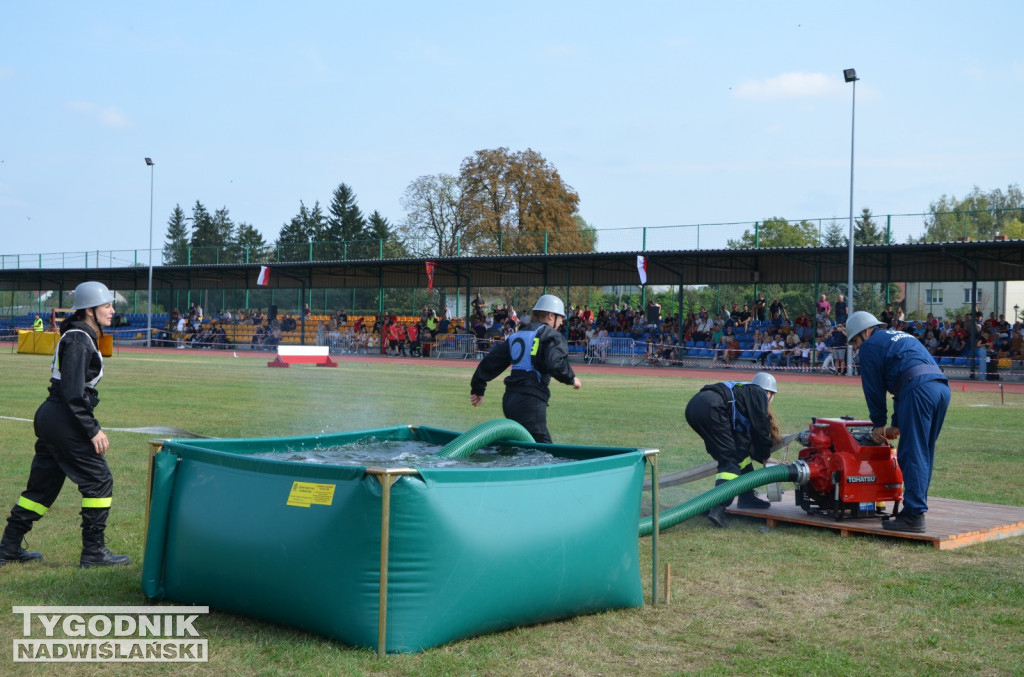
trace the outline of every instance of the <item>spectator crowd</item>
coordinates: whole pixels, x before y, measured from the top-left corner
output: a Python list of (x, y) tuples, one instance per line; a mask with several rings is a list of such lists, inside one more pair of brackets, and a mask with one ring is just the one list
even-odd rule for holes
[[(643, 308), (614, 304), (609, 308), (567, 304), (564, 331), (572, 353), (582, 353), (587, 361), (605, 363), (616, 339), (626, 339), (639, 348), (635, 355), (653, 365), (681, 364), (684, 358), (710, 358), (710, 364), (727, 368), (743, 360), (761, 369), (821, 370), (845, 374), (847, 351), (845, 322), (849, 307), (841, 294), (833, 305), (824, 293), (813, 303), (814, 317), (802, 312), (792, 318), (781, 299), (767, 300), (762, 292), (748, 305), (721, 306), (716, 313), (703, 306), (681, 318), (678, 313), (662, 316), (661, 307), (653, 301)], [(200, 304), (192, 303), (186, 313), (173, 312), (164, 339), (180, 348), (225, 349), (232, 345), (224, 326), (252, 325), (250, 347), (255, 350), (275, 350), (285, 335), (300, 328), (312, 335), (310, 340), (337, 353), (381, 354), (388, 356), (429, 356), (437, 343), (463, 335), (462, 343), (479, 355), (517, 331), (519, 318), (510, 304), (485, 302), (478, 293), (471, 303), (472, 310), (468, 322), (453, 317), (446, 305), (439, 312), (424, 304), (418, 317), (401, 316), (389, 311), (374, 316), (352, 316), (343, 309), (329, 315), (311, 316), (307, 305), (298, 318), (290, 314), (264, 314), (263, 309), (222, 311), (207, 319)], [(900, 305), (889, 305), (878, 317), (887, 327), (915, 335), (935, 358), (978, 357), (1024, 359), (1024, 328), (1019, 321), (1011, 326), (1002, 315), (975, 316), (975, 345), (971, 345), (970, 317), (942, 322), (929, 313), (924, 320), (907, 320)]]

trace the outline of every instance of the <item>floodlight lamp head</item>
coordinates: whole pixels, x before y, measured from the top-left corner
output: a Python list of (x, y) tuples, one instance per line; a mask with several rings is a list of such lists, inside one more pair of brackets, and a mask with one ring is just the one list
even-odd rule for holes
[(853, 82), (859, 80), (854, 69), (844, 69), (843, 73), (845, 82)]
[(152, 166), (155, 164), (151, 158), (147, 157), (145, 159), (146, 166)]

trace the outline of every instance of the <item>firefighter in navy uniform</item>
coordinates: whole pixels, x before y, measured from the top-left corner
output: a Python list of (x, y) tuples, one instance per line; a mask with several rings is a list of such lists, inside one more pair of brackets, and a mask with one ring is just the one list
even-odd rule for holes
[(581, 384), (569, 362), (567, 341), (559, 330), (564, 320), (565, 312), (562, 300), (552, 295), (542, 295), (533, 308), (530, 321), (524, 324), (505, 341), (492, 347), (477, 367), (472, 378), (470, 402), (474, 406), (479, 406), (483, 400), (487, 384), (511, 365), (511, 374), (505, 378), (505, 392), (502, 403), (504, 416), (521, 424), (540, 443), (551, 443), (552, 439), (547, 427), (546, 412), (550, 395), (549, 384), (552, 378), (580, 390)]
[(98, 282), (83, 282), (75, 288), (73, 311), (60, 325), (60, 335), (51, 366), (51, 381), (48, 397), (35, 413), (34, 428), (37, 439), (27, 486), (12, 509), (0, 543), (0, 564), (41, 560), (42, 554), (25, 550), (22, 546), (24, 536), (48, 510), (59, 494), (67, 477), (77, 485), (82, 497), (81, 510), (82, 544), (80, 567), (130, 564), (129, 556), (112, 554), (104, 545), (104, 531), (112, 499), (113, 479), (105, 455), (109, 448), (109, 440), (94, 417), (94, 409), (99, 402), (96, 387), (103, 374), (103, 361), (97, 345), (97, 336), (112, 322), (114, 297), (106, 286)]
[[(707, 453), (718, 463), (716, 486), (754, 470), (752, 461), (764, 462), (769, 458), (773, 444), (781, 442), (781, 436), (769, 405), (777, 392), (776, 379), (770, 374), (760, 371), (751, 382), (723, 382), (706, 386), (688, 402), (685, 412), (687, 423), (704, 441)], [(738, 506), (743, 509), (766, 509), (771, 506), (769, 502), (756, 496), (752, 489), (739, 495)], [(726, 528), (725, 511), (732, 499), (710, 509), (707, 516), (714, 526)]]
[[(936, 444), (951, 398), (948, 380), (926, 348), (911, 334), (889, 329), (869, 312), (859, 311), (851, 315), (847, 323), (850, 343), (858, 350), (862, 387), (873, 426), (872, 437), (878, 445), (886, 444), (886, 440), (899, 438), (897, 460), (904, 479), (903, 508), (896, 519), (883, 521), (882, 527), (889, 530), (923, 533), (926, 528), (924, 515), (928, 508), (927, 495), (932, 473)], [(887, 429), (887, 393), (893, 393), (893, 411), (890, 425)]]

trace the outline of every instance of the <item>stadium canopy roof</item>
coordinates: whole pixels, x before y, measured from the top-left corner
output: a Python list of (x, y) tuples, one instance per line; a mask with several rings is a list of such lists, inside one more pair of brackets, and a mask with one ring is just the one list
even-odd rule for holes
[[(559, 288), (582, 286), (638, 285), (637, 256), (647, 256), (648, 285), (683, 285), (813, 283), (846, 283), (849, 253), (846, 247), (802, 247), (747, 250), (697, 250), (488, 256), (428, 259), (436, 263), (434, 282), (435, 287), (504, 287), (545, 286)], [(890, 282), (999, 281), (1024, 279), (1024, 240), (856, 246), (854, 282)], [(291, 263), (271, 263), (271, 288), (423, 288), (427, 287), (426, 259), (389, 259)], [(0, 269), (0, 291), (72, 290), (79, 282), (98, 279), (117, 291), (144, 290), (148, 287), (148, 266), (114, 268)], [(255, 288), (260, 264), (213, 264), (184, 266), (153, 266), (153, 290), (231, 290)]]

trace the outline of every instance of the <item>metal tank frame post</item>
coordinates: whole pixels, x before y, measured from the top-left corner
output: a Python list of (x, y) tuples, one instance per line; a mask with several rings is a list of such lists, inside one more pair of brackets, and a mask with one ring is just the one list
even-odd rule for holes
[(382, 486), (381, 520), (381, 536), (379, 576), (378, 625), (377, 654), (379, 658), (386, 656), (386, 633), (389, 548), (391, 487), (402, 475), (417, 475), (418, 471), (412, 468), (385, 468), (367, 467), (366, 474), (375, 476)]
[(658, 606), (658, 567), (659, 533), (658, 514), (660, 506), (659, 501), (659, 494), (658, 449), (644, 449), (643, 454), (644, 458), (649, 461), (651, 468), (652, 484), (652, 587), (651, 594), (652, 606)]

